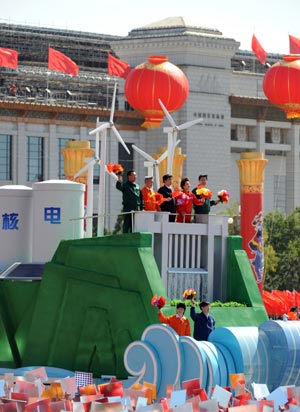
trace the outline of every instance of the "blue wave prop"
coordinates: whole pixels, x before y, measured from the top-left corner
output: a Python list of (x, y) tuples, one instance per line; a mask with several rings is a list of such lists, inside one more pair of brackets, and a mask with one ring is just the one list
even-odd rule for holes
[(208, 342), (198, 341), (186, 336), (179, 337), (173, 329), (163, 324), (150, 325), (144, 332), (140, 341), (133, 342), (128, 347), (124, 355), (124, 363), (128, 373), (136, 377), (136, 381), (141, 382), (146, 381), (157, 385), (158, 398), (165, 396), (166, 384), (176, 384), (181, 385), (183, 381), (196, 378), (200, 378), (201, 386), (210, 394), (214, 385), (225, 386), (230, 385), (229, 375), (235, 373), (244, 373), (247, 387), (253, 382), (258, 383), (265, 383), (271, 392), (279, 386), (293, 385), (300, 386), (300, 322), (266, 321), (258, 327), (236, 327), (218, 328), (210, 334)]

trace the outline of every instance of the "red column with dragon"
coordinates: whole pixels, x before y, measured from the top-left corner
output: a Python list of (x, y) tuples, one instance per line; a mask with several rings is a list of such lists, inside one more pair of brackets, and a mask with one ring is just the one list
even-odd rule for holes
[(241, 154), (241, 159), (237, 161), (240, 175), (240, 189), (241, 211), (241, 226), (242, 246), (248, 256), (258, 287), (262, 292), (264, 278), (263, 274), (264, 266), (263, 241), (263, 198), (264, 176), (264, 172), (267, 161), (264, 157), (263, 153), (255, 152), (246, 152)]

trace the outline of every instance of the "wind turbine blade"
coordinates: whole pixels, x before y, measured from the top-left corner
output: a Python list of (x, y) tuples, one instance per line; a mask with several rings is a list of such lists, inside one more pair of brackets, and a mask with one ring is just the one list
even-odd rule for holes
[(89, 132), (89, 135), (92, 135), (98, 133), (96, 132), (100, 132), (111, 127), (110, 123), (108, 122), (104, 123), (103, 123), (98, 127)]
[(160, 99), (158, 99), (160, 105), (162, 109), (170, 123), (173, 128), (177, 128), (176, 124), (172, 117)]
[(179, 145), (179, 143), (182, 141), (180, 139), (176, 141), (174, 145), (174, 148)]
[(115, 108), (116, 92), (117, 87), (117, 83), (115, 83), (114, 88), (113, 97), (111, 107), (110, 117), (109, 122), (112, 123), (113, 123), (114, 114)]
[(118, 131), (114, 125), (111, 128), (113, 131), (118, 140), (122, 145), (127, 152), (129, 155), (130, 153), (130, 152), (124, 141)]
[(182, 124), (178, 126), (177, 127), (178, 130), (183, 130), (188, 128), (196, 124), (203, 122), (203, 118), (198, 118), (200, 119), (196, 119)]
[(74, 175), (74, 178), (76, 178), (83, 174), (86, 171), (91, 167), (95, 166), (93, 165), (98, 161), (95, 159), (93, 159), (81, 169)]
[(134, 145), (132, 145), (132, 148), (140, 154), (146, 159), (151, 162), (154, 163), (155, 161), (152, 157), (141, 149)]
[(167, 150), (156, 160), (156, 164), (158, 164), (165, 159), (168, 155), (168, 150)]

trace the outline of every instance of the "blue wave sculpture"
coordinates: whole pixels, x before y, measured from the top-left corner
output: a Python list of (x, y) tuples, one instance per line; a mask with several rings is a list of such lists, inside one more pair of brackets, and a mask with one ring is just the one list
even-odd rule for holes
[(218, 328), (210, 334), (209, 341), (197, 341), (188, 336), (179, 337), (175, 331), (167, 325), (157, 324), (149, 326), (144, 332), (140, 341), (135, 341), (128, 346), (124, 355), (124, 361), (125, 367), (129, 374), (136, 377), (136, 382), (142, 381), (151, 382), (157, 386), (158, 398), (165, 396), (166, 384), (176, 384), (181, 385), (183, 381), (199, 377), (202, 386), (210, 396), (212, 388), (216, 385), (225, 386), (230, 385), (229, 376), (233, 373), (244, 373), (247, 385), (253, 382), (258, 383), (266, 383), (270, 391), (280, 386), (300, 384), (300, 322), (266, 321), (258, 327), (230, 327)]

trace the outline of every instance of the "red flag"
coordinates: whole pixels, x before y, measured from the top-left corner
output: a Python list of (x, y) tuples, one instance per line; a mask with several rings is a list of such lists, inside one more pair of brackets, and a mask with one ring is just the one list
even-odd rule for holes
[(266, 52), (258, 41), (255, 35), (253, 33), (252, 42), (252, 49), (258, 60), (259, 60), (261, 64), (265, 65), (266, 63), (267, 52)]
[(289, 35), (290, 53), (291, 54), (300, 54), (300, 39), (297, 38), (293, 36)]
[(116, 58), (109, 53), (108, 54), (108, 74), (114, 76), (125, 78), (127, 77), (131, 69), (129, 64), (126, 62)]
[(76, 76), (78, 75), (79, 69), (75, 62), (74, 62), (68, 57), (62, 53), (54, 49), (50, 48), (49, 47), (48, 62), (48, 67), (50, 70), (54, 70), (66, 73), (71, 75)]
[(18, 52), (14, 50), (5, 48), (0, 48), (0, 66), (2, 66), (12, 68), (17, 68), (18, 66)]

